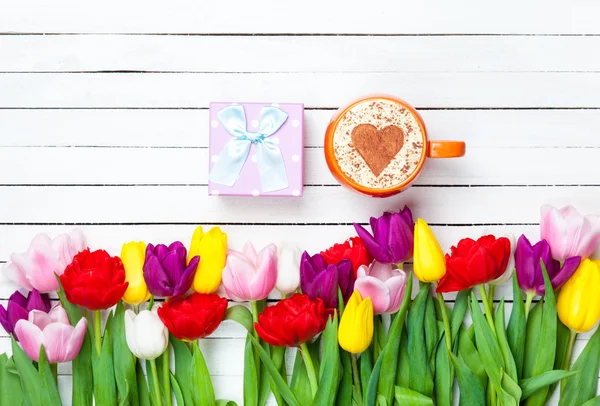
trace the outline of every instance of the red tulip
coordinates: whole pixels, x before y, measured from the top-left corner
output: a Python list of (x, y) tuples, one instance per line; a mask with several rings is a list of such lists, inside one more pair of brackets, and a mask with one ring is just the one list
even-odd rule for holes
[(125, 270), (119, 257), (111, 257), (105, 250), (99, 250), (92, 252), (87, 248), (76, 255), (60, 277), (60, 281), (64, 288), (67, 300), (72, 303), (85, 307), (91, 310), (98, 310), (110, 308), (119, 302), (129, 285), (125, 280)]
[(194, 293), (186, 297), (176, 297), (164, 303), (158, 310), (159, 317), (173, 335), (180, 340), (187, 341), (194, 341), (205, 337), (213, 333), (219, 325), (223, 319), (228, 305), (228, 300), (215, 294), (206, 294)]
[(463, 290), (474, 286), (483, 284), (499, 277), (505, 272), (511, 252), (509, 239), (504, 237), (498, 238), (492, 235), (488, 235), (480, 238), (476, 241), (469, 238), (462, 239), (456, 247), (452, 246), (450, 255), (446, 254), (446, 261), (447, 271), (444, 277), (440, 281), (437, 288), (437, 292), (450, 292)]
[(372, 262), (372, 258), (360, 237), (352, 237), (341, 244), (337, 243), (326, 250), (320, 253), (328, 264), (337, 265), (342, 259), (349, 259), (352, 264), (352, 270), (356, 279), (357, 275), (357, 272), (361, 265), (369, 266)]
[(255, 325), (256, 333), (266, 342), (272, 345), (282, 347), (297, 347), (311, 339), (324, 330), (327, 322), (328, 314), (325, 309), (323, 301), (318, 298), (313, 301), (307, 295), (301, 294), (296, 294), (286, 299), (279, 301), (276, 305), (265, 308), (264, 312), (259, 315), (258, 321)]

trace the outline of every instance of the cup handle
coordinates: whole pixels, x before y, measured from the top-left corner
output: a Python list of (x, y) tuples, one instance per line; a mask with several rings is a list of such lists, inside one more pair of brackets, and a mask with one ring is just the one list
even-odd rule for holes
[(459, 141), (428, 141), (427, 156), (431, 158), (452, 158), (461, 157), (465, 155), (466, 146), (465, 142)]

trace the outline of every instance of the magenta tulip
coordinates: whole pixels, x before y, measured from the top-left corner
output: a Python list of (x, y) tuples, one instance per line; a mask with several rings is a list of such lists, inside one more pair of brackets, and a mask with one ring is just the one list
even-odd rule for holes
[(261, 300), (267, 297), (274, 287), (277, 279), (277, 247), (273, 244), (269, 244), (257, 253), (252, 243), (248, 241), (244, 246), (242, 252), (231, 250), (228, 253), (225, 267), (222, 275), (222, 282), (228, 296), (235, 301), (252, 301)]
[(374, 261), (369, 268), (363, 265), (358, 270), (357, 278), (354, 287), (355, 291), (359, 292), (363, 298), (370, 297), (373, 304), (373, 309), (375, 314), (389, 314), (396, 313), (399, 309), (405, 294), (407, 278), (405, 271), (397, 269), (393, 269), (391, 264), (384, 264)]
[(66, 267), (70, 264), (77, 253), (85, 248), (84, 238), (80, 230), (75, 229), (69, 234), (62, 234), (53, 239), (45, 234), (38, 234), (31, 242), (28, 251), (22, 254), (12, 254), (8, 263), (4, 266), (4, 272), (7, 277), (18, 284), (23, 288), (30, 291), (35, 289), (42, 293), (50, 293), (58, 290), (58, 282), (55, 275), (62, 275)]
[(46, 294), (41, 294), (36, 290), (32, 290), (26, 297), (18, 291), (15, 291), (10, 297), (6, 309), (0, 304), (0, 324), (8, 334), (13, 334), (16, 340), (19, 341), (18, 337), (14, 332), (17, 322), (22, 319), (27, 319), (30, 311), (33, 310), (38, 310), (48, 312), (51, 308), (50, 297)]
[(82, 317), (75, 327), (70, 324), (66, 312), (62, 306), (58, 305), (52, 309), (47, 313), (42, 311), (34, 310), (30, 312), (27, 320), (19, 320), (15, 327), (15, 332), (19, 336), (21, 345), (24, 351), (32, 360), (37, 362), (39, 360), (40, 348), (43, 344), (49, 364), (72, 361), (79, 353), (85, 337), (87, 326), (87, 319)]
[(592, 215), (582, 216), (576, 209), (571, 206), (567, 206), (560, 209), (547, 205), (541, 207), (541, 219), (540, 223), (541, 235), (541, 239), (545, 239), (550, 246), (553, 258), (562, 262), (572, 257), (580, 257), (584, 259), (588, 258), (594, 251), (600, 240), (600, 216)]

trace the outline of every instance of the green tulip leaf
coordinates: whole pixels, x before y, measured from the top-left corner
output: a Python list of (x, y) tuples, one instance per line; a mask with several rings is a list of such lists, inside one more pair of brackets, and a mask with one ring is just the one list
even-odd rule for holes
[(493, 332), (487, 322), (480, 307), (479, 303), (474, 294), (471, 294), (471, 313), (477, 346), (478, 352), (481, 358), (481, 361), (493, 387), (500, 397), (501, 394), (501, 372), (504, 368), (503, 357)]
[(499, 403), (508, 406), (518, 406), (520, 402), (522, 394), (522, 391), (517, 382), (512, 379), (508, 374), (502, 371), (501, 385), (502, 399), (503, 400)]
[(395, 385), (395, 398), (396, 402), (400, 405), (407, 406), (433, 406), (434, 404), (432, 399), (420, 393), (407, 388), (403, 388)]
[(45, 349), (42, 344), (40, 348), (38, 367), (40, 379), (43, 404), (46, 405), (61, 406), (62, 404), (58, 389), (56, 380), (46, 356)]
[(452, 406), (452, 395), (454, 384), (454, 369), (448, 352), (446, 346), (445, 339), (442, 335), (438, 343), (438, 348), (436, 352), (435, 383), (434, 387), (435, 393), (436, 405), (441, 406)]
[(407, 273), (407, 280), (404, 298), (398, 311), (395, 315), (391, 323), (388, 334), (387, 342), (380, 357), (382, 357), (380, 374), (373, 375), (376, 379), (374, 383), (377, 385), (377, 392), (382, 394), (387, 404), (391, 405), (393, 401), (395, 387), (394, 383), (395, 379), (379, 379), (380, 376), (388, 377), (395, 376), (398, 367), (400, 348), (400, 341), (402, 337), (407, 312), (411, 302), (411, 295), (413, 283), (412, 273)]
[[(541, 321), (541, 328), (536, 345), (537, 349), (543, 349), (543, 351), (536, 351), (536, 357), (533, 363), (532, 371), (530, 377), (534, 377), (543, 373), (553, 370), (556, 352), (557, 328), (557, 315), (555, 294), (544, 264), (540, 259), (545, 285), (545, 296), (543, 302)], [(543, 387), (530, 396), (526, 401), (526, 406), (542, 406), (545, 404), (549, 389), (549, 387)]]
[(24, 396), (24, 402), (26, 406), (35, 406), (42, 405), (42, 386), (40, 377), (37, 370), (32, 363), (31, 359), (27, 356), (15, 340), (11, 336), (13, 358), (18, 372)]
[[(368, 405), (375, 405), (378, 398), (377, 385), (378, 378), (380, 375), (383, 358), (379, 357), (373, 368), (371, 376), (368, 383), (363, 391), (363, 404)], [(364, 383), (362, 387), (365, 387)]]
[(111, 312), (108, 317), (102, 341), (100, 358), (95, 350), (92, 351), (93, 379), (94, 396), (95, 404), (99, 406), (117, 406), (117, 394), (114, 371), (113, 358), (112, 333), (113, 329), (113, 313)]
[(193, 358), (189, 348), (185, 343), (179, 340), (172, 335), (170, 335), (170, 342), (174, 350), (175, 366), (175, 378), (181, 390), (185, 405), (194, 405), (194, 392), (192, 372)]
[(322, 360), (319, 373), (320, 379), (318, 389), (312, 404), (313, 406), (328, 405), (333, 405), (335, 402), (339, 381), (340, 371), (340, 362), (338, 340), (338, 322), (337, 313), (334, 313), (333, 320), (329, 317), (326, 328), (322, 336), (323, 345), (322, 352)]
[[(82, 346), (78, 355), (72, 362), (72, 406), (88, 406), (92, 404), (93, 398), (93, 392), (89, 390), (93, 385), (92, 352), (93, 351), (92, 344), (92, 323), (88, 323), (87, 331)], [(73, 304), (68, 301), (58, 275), (57, 278), (59, 287), (58, 294), (61, 304), (67, 313), (71, 325), (75, 326), (84, 316), (79, 306)]]
[(436, 352), (441, 333), (438, 330), (438, 322), (433, 298), (431, 294), (427, 294), (424, 324), (425, 330), (425, 337), (427, 357), (432, 377), (435, 375), (435, 368)]
[[(274, 364), (279, 371), (283, 379), (287, 381), (287, 375), (284, 357), (285, 355), (285, 347), (281, 347), (271, 346), (270, 350), (271, 358)], [(283, 398), (277, 389), (273, 381), (269, 377), (270, 381), (270, 388), (278, 405), (281, 406), (285, 406), (285, 402)]]
[[(265, 406), (266, 403), (271, 392), (271, 381), (269, 374), (264, 373), (264, 367), (258, 361), (257, 365), (259, 378), (258, 404), (260, 406)], [(261, 340), (260, 341), (261, 345), (270, 357), (271, 346), (267, 343)]]
[(596, 397), (591, 399), (583, 404), (582, 406), (600, 406), (600, 396), (598, 396)]
[(534, 377), (523, 380), (519, 383), (522, 390), (522, 395), (521, 399), (524, 400), (541, 388), (548, 386), (561, 380), (570, 377), (580, 372), (577, 371), (554, 370), (552, 371), (548, 371)]
[(238, 406), (236, 402), (229, 400), (225, 400), (221, 399), (216, 401), (216, 406)]
[(129, 391), (129, 385), (127, 381), (125, 381), (124, 386), (124, 393), (120, 393), (121, 401), (120, 399), (119, 406), (127, 406), (130, 404), (129, 401), (130, 394)]
[(291, 382), (291, 389), (300, 405), (309, 405), (313, 402), (310, 384), (305, 364), (300, 351), (296, 351), (296, 354)]
[(497, 335), (497, 341), (501, 351), (504, 362), (505, 372), (514, 382), (518, 382), (518, 374), (516, 364), (507, 337), (505, 329), (505, 313), (504, 298), (502, 298), (496, 312), (495, 323), (495, 328)]
[[(125, 310), (122, 302), (119, 302), (115, 310), (113, 325), (112, 341), (114, 358), (113, 360), (117, 389), (122, 403), (124, 399), (128, 399), (124, 405), (139, 406), (137, 383), (135, 366), (136, 359), (129, 349), (126, 339), (125, 332)], [(128, 396), (124, 395), (128, 392)]]
[(342, 349), (340, 349), (341, 369), (342, 367), (341, 376), (341, 380), (339, 385), (337, 394), (336, 399), (336, 406), (346, 406), (352, 404), (352, 392), (353, 388), (352, 381), (352, 375), (350, 355), (349, 353)]
[(522, 379), (527, 379), (532, 377), (533, 366), (538, 354), (539, 344), (539, 337), (541, 330), (541, 326), (543, 310), (543, 304), (540, 300), (537, 304), (533, 305), (527, 319), (526, 326), (526, 334), (523, 366)]
[(251, 311), (246, 307), (242, 305), (234, 305), (236, 306), (229, 307), (225, 313), (224, 320), (232, 320), (236, 322), (245, 328), (249, 333), (253, 332), (254, 328), (253, 317)]
[[(137, 362), (136, 365), (136, 373), (138, 393), (138, 398), (141, 406), (151, 406), (150, 400), (150, 396), (148, 391), (148, 387), (146, 379), (141, 363)], [(181, 404), (186, 404), (185, 402)]]
[(471, 289), (458, 292), (455, 302), (454, 306), (449, 316), (450, 320), (452, 338), (453, 344), (457, 341), (459, 334), (460, 328), (462, 327), (465, 316), (468, 306)]
[(486, 395), (486, 381), (483, 381), (461, 358), (457, 357), (453, 354), (450, 354), (450, 358), (456, 372), (458, 383), (460, 389), (459, 406), (485, 405)]
[(581, 372), (567, 379), (560, 396), (559, 406), (569, 406), (582, 404), (596, 396), (597, 392), (600, 363), (598, 361), (600, 358), (600, 327), (592, 336), (570, 370)]
[(24, 398), (18, 373), (14, 364), (13, 358), (8, 358), (8, 356), (4, 353), (0, 355), (0, 405), (15, 405), (20, 406), (24, 404)]
[(429, 285), (423, 285), (420, 291), (412, 304), (408, 317), (408, 352), (410, 355), (410, 362), (409, 367), (410, 371), (409, 378), (409, 388), (422, 394), (427, 397), (431, 397), (433, 393), (433, 376), (430, 367), (427, 350), (428, 349), (425, 334), (425, 318), (427, 306), (427, 300), (429, 296)]
[(299, 406), (299, 404), (290, 388), (288, 387), (287, 382), (284, 381), (276, 367), (270, 358), (268, 353), (263, 349), (258, 340), (257, 340), (251, 335), (248, 336), (254, 347), (254, 349), (258, 354), (263, 364), (273, 380), (279, 391), (283, 397), (290, 406)]
[(160, 386), (157, 390), (152, 371), (152, 364), (150, 360), (146, 360), (146, 370), (148, 375), (147, 379), (148, 381), (148, 385), (150, 402), (152, 406), (158, 406), (162, 404), (162, 392), (160, 392)]
[(192, 345), (193, 360), (192, 375), (192, 384), (194, 388), (195, 397), (197, 405), (210, 406), (215, 406), (215, 397), (212, 383), (206, 363), (202, 353), (199, 348), (197, 340)]
[(367, 393), (369, 384), (373, 370), (372, 348), (371, 347), (362, 352), (358, 361), (359, 365), (359, 372), (360, 376), (361, 388), (363, 396)]
[[(169, 373), (172, 388), (175, 395), (176, 403), (178, 406), (181, 405), (185, 405), (184, 396), (183, 398), (183, 393), (173, 373)], [(217, 401), (217, 405), (219, 405), (219, 401)]]
[[(570, 337), (570, 329), (563, 324), (559, 318), (557, 325), (557, 333), (556, 350), (556, 354), (554, 364), (554, 370), (558, 370), (563, 369), (563, 365), (566, 354), (569, 341)], [(554, 393), (559, 381), (550, 384), (546, 399), (546, 403), (548, 402)]]
[(251, 333), (248, 333), (246, 339), (244, 354), (243, 393), (244, 391), (244, 405), (254, 406), (258, 406), (259, 378), (259, 367), (256, 363), (256, 358), (254, 352), (254, 348), (250, 339)]
[(526, 324), (525, 309), (521, 291), (515, 274), (512, 279), (513, 285), (513, 305), (506, 333), (508, 342), (514, 359), (517, 372), (517, 377), (520, 379), (523, 373), (523, 368), (526, 334)]
[(405, 388), (409, 387), (410, 381), (410, 357), (408, 351), (408, 333), (406, 327), (402, 332), (401, 336), (400, 345), (400, 350), (398, 363), (398, 367), (396, 373), (396, 385)]

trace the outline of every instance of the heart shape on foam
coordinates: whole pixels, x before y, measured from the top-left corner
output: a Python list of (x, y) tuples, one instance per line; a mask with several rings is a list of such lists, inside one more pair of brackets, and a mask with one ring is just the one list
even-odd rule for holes
[(373, 124), (358, 124), (352, 131), (351, 137), (353, 145), (364, 160), (375, 176), (379, 176), (383, 170), (387, 167), (397, 154), (402, 148), (404, 143), (404, 132), (397, 126), (391, 125), (379, 130)]

